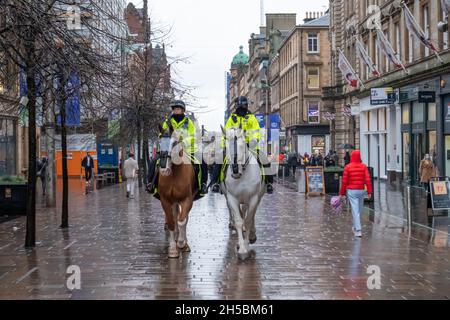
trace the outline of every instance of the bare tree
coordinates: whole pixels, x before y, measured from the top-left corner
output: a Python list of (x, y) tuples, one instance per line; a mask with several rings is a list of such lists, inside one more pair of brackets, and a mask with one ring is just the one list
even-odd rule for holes
[[(111, 39), (118, 43), (124, 40), (109, 32), (108, 27), (113, 20), (120, 26), (120, 18), (94, 0), (83, 0), (79, 16), (81, 28), (69, 28), (67, 16), (72, 1), (40, 0), (0, 0), (0, 16), (6, 17), (0, 27), (0, 50), (6, 58), (14, 64), (16, 72), (24, 72), (26, 76), (26, 99), (21, 99), (28, 112), (28, 149), (29, 155), (28, 170), (27, 229), (25, 245), (29, 247), (35, 246), (36, 176), (36, 101), (41, 95), (40, 83), (55, 84), (45, 86), (48, 90), (45, 94), (47, 107), (53, 106), (54, 113), (59, 120), (62, 139), (63, 177), (62, 228), (68, 227), (68, 194), (66, 121), (66, 102), (75, 92), (82, 91), (83, 113), (93, 121), (105, 115), (111, 107), (110, 101), (120, 73), (119, 59), (104, 47)], [(3, 95), (1, 99), (10, 102), (5, 105), (17, 113), (18, 101), (9, 95)], [(72, 85), (67, 89), (70, 78), (74, 73), (79, 80), (76, 86)]]

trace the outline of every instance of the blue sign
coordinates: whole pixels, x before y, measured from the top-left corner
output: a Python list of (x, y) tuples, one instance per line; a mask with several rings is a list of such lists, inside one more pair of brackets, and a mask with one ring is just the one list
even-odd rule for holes
[(98, 165), (99, 167), (104, 166), (118, 166), (119, 160), (118, 147), (114, 145), (111, 143), (101, 143), (97, 145), (97, 153)]
[(262, 114), (255, 114), (256, 119), (257, 118), (260, 128), (263, 129), (265, 128), (265, 116)]
[(281, 118), (279, 114), (277, 113), (273, 114), (271, 114), (269, 115), (269, 119), (270, 127), (268, 135), (268, 140), (269, 142), (278, 141), (279, 139), (279, 133), (281, 126)]
[[(65, 107), (66, 109), (66, 113), (65, 126), (80, 126), (81, 122), (80, 109), (80, 89), (81, 83), (79, 77), (76, 73), (73, 73), (68, 80), (65, 90), (66, 94), (66, 103)], [(58, 115), (58, 125), (61, 125), (60, 115)], [(56, 79), (57, 85), (59, 85), (59, 81), (60, 80)]]

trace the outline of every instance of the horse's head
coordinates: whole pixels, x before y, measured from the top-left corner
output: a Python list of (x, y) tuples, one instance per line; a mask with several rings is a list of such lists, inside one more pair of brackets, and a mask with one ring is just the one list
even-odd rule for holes
[(222, 126), (222, 131), (225, 137), (226, 141), (226, 149), (227, 157), (229, 160), (233, 170), (232, 177), (238, 179), (242, 177), (243, 173), (246, 169), (249, 160), (248, 155), (248, 150), (246, 142), (245, 134), (243, 130), (239, 128), (231, 128), (225, 131), (225, 130)]
[(172, 165), (181, 164), (181, 159), (183, 158), (184, 152), (182, 140), (182, 136), (177, 134), (172, 125), (173, 124), (169, 124), (168, 128), (164, 129), (160, 124), (159, 129), (161, 135), (160, 142), (160, 171), (161, 175), (166, 176), (171, 175), (172, 171)]

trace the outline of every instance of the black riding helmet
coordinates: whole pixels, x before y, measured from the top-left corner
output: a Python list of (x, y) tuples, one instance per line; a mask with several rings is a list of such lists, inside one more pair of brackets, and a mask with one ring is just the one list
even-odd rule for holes
[(248, 109), (249, 104), (248, 101), (247, 97), (243, 96), (239, 96), (241, 97), (236, 98), (235, 102), (236, 108), (243, 108)]
[(181, 100), (175, 100), (171, 102), (169, 106), (172, 110), (176, 108), (181, 108), (185, 111), (186, 110), (186, 106), (184, 102)]

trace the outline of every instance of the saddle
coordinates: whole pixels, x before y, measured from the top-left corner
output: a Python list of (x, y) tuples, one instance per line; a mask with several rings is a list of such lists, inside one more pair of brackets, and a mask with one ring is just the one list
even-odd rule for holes
[[(153, 178), (148, 184), (146, 188), (147, 192), (157, 199), (160, 200), (160, 196), (158, 190), (159, 167), (159, 163), (156, 165), (156, 169)], [(197, 177), (196, 182), (193, 187), (194, 200), (192, 201), (196, 201), (204, 197), (200, 195), (201, 186), (201, 182), (202, 174), (203, 174), (199, 165), (194, 165), (194, 173), (196, 177)]]

